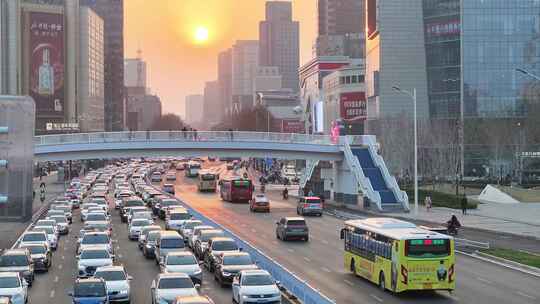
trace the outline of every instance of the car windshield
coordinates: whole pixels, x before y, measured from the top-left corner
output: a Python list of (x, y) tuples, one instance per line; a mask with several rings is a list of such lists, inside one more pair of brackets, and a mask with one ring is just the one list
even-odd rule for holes
[(170, 206), (179, 205), (179, 202), (178, 202), (174, 200), (164, 200), (161, 202), (161, 206)]
[(41, 220), (37, 222), (36, 226), (54, 226), (56, 223), (56, 221), (54, 220)]
[(20, 282), (18, 278), (16, 277), (0, 277), (0, 289), (5, 288), (16, 288), (20, 287)]
[(249, 265), (253, 264), (250, 257), (246, 255), (243, 255), (239, 256), (225, 256), (223, 260), (223, 265)]
[(126, 280), (126, 276), (125, 272), (117, 270), (118, 271), (102, 271), (96, 272), (94, 276), (97, 278), (102, 278), (106, 281), (124, 281)]
[(89, 223), (91, 224), (86, 224), (85, 227), (87, 229), (94, 229), (101, 230), (108, 229), (108, 224), (106, 223)]
[(74, 296), (77, 297), (105, 297), (106, 295), (106, 291), (105, 284), (104, 284), (100, 282), (82, 282), (77, 284), (76, 283), (74, 290)]
[(173, 256), (168, 256), (167, 259), (166, 264), (169, 265), (193, 265), (198, 264), (194, 256), (192, 255), (185, 255), (181, 256), (175, 255), (171, 255)]
[(50, 217), (52, 218), (58, 223), (66, 223), (68, 222), (66, 218), (62, 216), (53, 216), (55, 217)]
[(201, 225), (201, 222), (197, 221), (198, 222), (188, 222), (184, 223), (183, 228), (186, 229), (192, 229), (197, 226)]
[(223, 236), (223, 233), (219, 232), (214, 232), (216, 233), (205, 233), (201, 234), (200, 239), (203, 242), (208, 242), (211, 238)]
[(151, 213), (147, 212), (142, 212), (138, 211), (133, 214), (133, 218), (136, 219), (140, 218), (141, 219), (151, 219), (152, 217)]
[(167, 238), (161, 240), (161, 248), (184, 248), (184, 240), (181, 238)]
[(247, 286), (258, 286), (273, 285), (274, 283), (273, 278), (272, 280), (271, 276), (264, 274), (260, 274), (262, 275), (248, 275), (243, 277), (242, 285)]
[(27, 248), (30, 252), (32, 254), (44, 254), (48, 251), (47, 250), (45, 246), (28, 246), (24, 248)]
[(85, 250), (81, 253), (80, 258), (83, 259), (106, 259), (110, 258), (110, 256), (107, 250)]
[(233, 241), (216, 241), (212, 243), (212, 249), (218, 251), (230, 251), (237, 250), (239, 249), (235, 242)]
[(189, 277), (185, 278), (182, 278), (177, 277), (173, 278), (163, 278), (159, 280), (159, 283), (158, 288), (161, 289), (173, 289), (190, 288), (194, 288), (193, 282), (192, 281)]
[(152, 241), (150, 242), (156, 241), (159, 237), (160, 233), (158, 232), (156, 233), (149, 233), (147, 237), (147, 241)]
[(186, 220), (191, 218), (191, 215), (187, 213), (174, 213), (170, 214), (170, 219), (173, 220)]
[[(43, 242), (47, 241), (47, 237), (43, 234), (39, 233), (32, 233), (30, 234), (25, 234), (23, 237), (22, 242), (38, 242), (43, 241)], [(43, 231), (48, 228), (51, 229), (53, 229), (49, 227), (45, 227), (43, 228), (38, 228)]]
[(24, 266), (28, 266), (29, 262), (27, 257), (24, 255), (3, 255), (5, 256), (0, 256), (0, 267), (11, 267)]
[(124, 203), (124, 207), (131, 207), (144, 206), (144, 202), (139, 200), (129, 200)]
[(146, 226), (150, 224), (148, 221), (144, 220), (145, 221), (134, 221), (130, 224), (134, 227), (137, 227)]
[(82, 242), (82, 244), (107, 244), (109, 241), (108, 237), (105, 235), (84, 235)]
[(103, 214), (88, 214), (86, 220), (91, 221), (103, 221), (107, 220), (107, 217)]
[(301, 220), (289, 220), (287, 223), (287, 225), (292, 226), (306, 226), (306, 225), (305, 221)]

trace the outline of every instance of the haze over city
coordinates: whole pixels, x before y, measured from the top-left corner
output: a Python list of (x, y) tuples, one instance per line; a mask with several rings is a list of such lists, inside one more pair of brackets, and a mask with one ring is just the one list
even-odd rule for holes
[[(230, 47), (237, 40), (257, 40), (259, 36), (259, 21), (264, 20), (265, 0), (130, 0), (125, 2), (125, 58), (136, 58), (138, 49), (142, 49), (142, 56), (149, 66), (148, 71), (148, 82), (152, 92), (161, 96), (164, 112), (171, 112), (183, 115), (185, 95), (202, 94), (205, 82), (216, 79), (217, 75), (217, 54)], [(300, 22), (300, 62), (303, 63), (311, 58), (312, 46), (317, 33), (316, 12), (317, 5), (315, 0), (293, 0), (293, 19)], [(197, 43), (194, 39), (194, 33), (199, 26), (207, 27), (210, 39), (204, 43)]]

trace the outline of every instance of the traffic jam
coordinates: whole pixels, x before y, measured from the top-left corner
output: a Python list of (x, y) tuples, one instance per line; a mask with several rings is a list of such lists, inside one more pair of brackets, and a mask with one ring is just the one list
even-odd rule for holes
[[(268, 272), (258, 267), (250, 255), (218, 227), (209, 226), (194, 218), (171, 193), (170, 188), (166, 183), (163, 190), (150, 185), (150, 181), (156, 181), (156, 167), (163, 166), (159, 163), (133, 161), (118, 163), (90, 172), (83, 178), (74, 178), (63, 196), (52, 201), (46, 213), (23, 233), (14, 247), (3, 251), (0, 257), (0, 303), (22, 304), (31, 302), (29, 294), (35, 280), (40, 280), (39, 272), (48, 272), (53, 266), (53, 259), (61, 238), (72, 238), (76, 243), (76, 271), (72, 285), (67, 293), (73, 303), (144, 303), (134, 297), (131, 284), (138, 279), (129, 274), (134, 271), (124, 266), (113, 236), (113, 229), (126, 229), (129, 241), (136, 242), (140, 253), (148, 263), (154, 263), (159, 272), (148, 287), (152, 304), (209, 303), (220, 303), (202, 291), (203, 275), (212, 277), (220, 287), (230, 289), (230, 298), (233, 303), (282, 303), (282, 294), (278, 284)], [(119, 227), (112, 224), (113, 217), (118, 217), (125, 227)], [(80, 223), (81, 230), (71, 229), (75, 221)], [(169, 181), (174, 179), (174, 174), (165, 176)], [(287, 235), (284, 231), (281, 236), (285, 239)], [(189, 162), (194, 167), (198, 166), (193, 162)]]

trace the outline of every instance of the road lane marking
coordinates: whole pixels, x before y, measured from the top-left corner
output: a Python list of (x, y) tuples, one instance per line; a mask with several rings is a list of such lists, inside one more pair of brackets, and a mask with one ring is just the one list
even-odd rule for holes
[(350, 281), (345, 279), (344, 282), (349, 285), (352, 286), (354, 286), (354, 283)]
[(253, 233), (254, 233), (258, 232), (254, 229), (251, 229), (252, 234)]
[(61, 257), (62, 260), (65, 260), (65, 256), (63, 254)]
[(379, 297), (373, 294), (370, 294), (370, 298), (371, 297), (377, 301), (381, 303), (384, 302), (382, 301), (384, 300)]
[(333, 272), (329, 269), (325, 267), (321, 267), (322, 270), (326, 272), (330, 273)]
[(327, 245), (330, 243), (326, 240), (324, 239), (320, 241), (324, 244)]
[(58, 264), (58, 268), (60, 271), (63, 267), (63, 266), (61, 263), (59, 266)]
[(304, 260), (307, 262), (311, 262), (311, 259), (307, 257), (304, 257)]
[(262, 234), (262, 237), (266, 239), (267, 238), (269, 237), (265, 234)]
[(278, 245), (278, 242), (276, 241), (271, 242), (275, 245)]
[(56, 275), (53, 281), (56, 283), (59, 281), (59, 277), (57, 276)]
[(50, 298), (54, 298), (55, 296), (55, 290), (51, 290), (50, 294)]
[(477, 277), (476, 279), (481, 282), (488, 284), (494, 284), (493, 282), (488, 280), (481, 277)]
[(294, 252), (294, 249), (288, 248), (287, 250), (292, 253)]
[(532, 300), (536, 300), (536, 297), (529, 295), (520, 291), (517, 291), (516, 293), (521, 296), (524, 297), (528, 298)]

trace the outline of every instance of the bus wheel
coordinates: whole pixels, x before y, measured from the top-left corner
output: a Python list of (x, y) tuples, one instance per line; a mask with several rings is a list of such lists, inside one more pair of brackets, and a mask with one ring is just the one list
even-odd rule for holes
[(386, 287), (385, 289), (385, 277), (383, 272), (381, 270), (379, 278), (379, 288), (382, 290), (380, 291), (385, 291)]
[(350, 271), (356, 276), (357, 276), (356, 270), (355, 261), (354, 259), (351, 259), (350, 267)]

